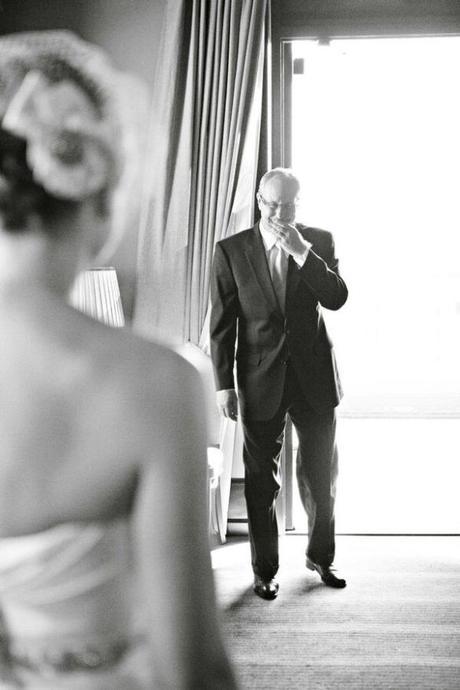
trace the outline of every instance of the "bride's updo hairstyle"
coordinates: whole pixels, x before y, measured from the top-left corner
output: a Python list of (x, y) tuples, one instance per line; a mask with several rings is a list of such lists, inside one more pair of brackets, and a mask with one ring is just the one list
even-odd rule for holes
[(56, 219), (61, 221), (74, 212), (82, 202), (92, 197), (99, 205), (101, 213), (108, 209), (114, 189), (123, 171), (124, 157), (124, 134), (117, 99), (117, 74), (99, 49), (79, 39), (69, 32), (53, 31), (16, 34), (0, 38), (0, 227), (11, 234), (27, 230), (27, 221), (32, 215), (41, 217), (44, 231), (52, 234), (65, 224), (52, 222)]

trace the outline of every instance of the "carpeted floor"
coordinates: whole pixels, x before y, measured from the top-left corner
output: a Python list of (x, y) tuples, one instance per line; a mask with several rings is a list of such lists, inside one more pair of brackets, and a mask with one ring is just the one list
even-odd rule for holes
[(398, 537), (338, 536), (336, 564), (339, 574), (347, 577), (348, 585), (344, 591), (324, 587), (317, 575), (304, 569), (305, 536), (287, 535), (281, 541), (280, 593), (276, 601), (266, 602), (253, 595), (248, 543), (245, 538), (230, 538), (227, 544), (212, 551), (218, 596), (223, 612), (224, 633), (240, 679), (242, 690), (384, 690), (460, 690), (460, 537)]

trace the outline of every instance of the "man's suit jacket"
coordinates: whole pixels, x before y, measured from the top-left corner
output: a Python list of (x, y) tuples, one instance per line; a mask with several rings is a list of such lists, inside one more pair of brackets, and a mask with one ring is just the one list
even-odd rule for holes
[(280, 404), (284, 389), (287, 361), (293, 366), (304, 394), (311, 406), (320, 412), (337, 405), (342, 396), (341, 387), (331, 341), (327, 333), (320, 307), (337, 310), (345, 303), (348, 294), (346, 286), (339, 273), (332, 235), (327, 231), (296, 224), (297, 229), (312, 245), (305, 262), (301, 268), (289, 257), (284, 315), (279, 305), (273, 288), (258, 222), (254, 227), (217, 242), (215, 250), (211, 284), (211, 321), (210, 326), (211, 348), (217, 390), (234, 388), (234, 365), (235, 357), (240, 408), (243, 419), (268, 420), (275, 414)]

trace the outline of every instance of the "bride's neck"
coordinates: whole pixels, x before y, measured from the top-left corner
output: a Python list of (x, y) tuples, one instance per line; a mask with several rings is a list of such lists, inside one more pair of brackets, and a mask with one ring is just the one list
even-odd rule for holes
[(18, 289), (30, 288), (37, 289), (45, 289), (63, 297), (67, 296), (76, 275), (85, 263), (81, 250), (74, 246), (70, 238), (60, 239), (50, 238), (40, 233), (27, 231), (23, 233), (7, 233), (0, 230), (0, 293), (9, 293)]

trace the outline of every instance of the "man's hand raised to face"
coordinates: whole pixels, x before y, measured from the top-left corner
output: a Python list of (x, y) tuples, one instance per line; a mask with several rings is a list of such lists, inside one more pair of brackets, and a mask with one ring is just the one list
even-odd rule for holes
[(277, 238), (277, 241), (280, 247), (288, 254), (292, 255), (296, 260), (302, 256), (304, 260), (311, 246), (309, 242), (305, 240), (295, 226), (295, 224), (271, 218), (269, 222), (270, 229), (271, 229)]

